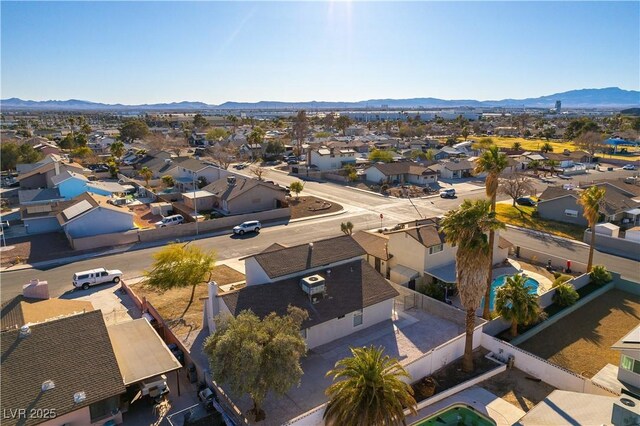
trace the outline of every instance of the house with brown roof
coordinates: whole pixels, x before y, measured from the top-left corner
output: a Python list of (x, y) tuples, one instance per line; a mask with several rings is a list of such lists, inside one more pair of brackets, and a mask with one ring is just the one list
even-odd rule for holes
[(432, 166), (432, 169), (439, 171), (441, 178), (446, 179), (458, 179), (470, 177), (472, 176), (472, 172), (475, 166), (466, 159), (455, 160), (449, 161)]
[(90, 171), (76, 163), (62, 161), (60, 156), (53, 154), (49, 154), (42, 160), (36, 163), (28, 164), (20, 164), (16, 166), (19, 173), (17, 180), (19, 181), (21, 189), (53, 188), (55, 185), (51, 179), (65, 171), (69, 171), (81, 174), (90, 174)]
[[(632, 227), (640, 224), (640, 192), (636, 186), (613, 182), (599, 182), (595, 185), (605, 188), (604, 200), (600, 207), (601, 219), (606, 222), (613, 222)], [(573, 189), (565, 189), (561, 187), (548, 187), (540, 196), (537, 208), (538, 213), (541, 218), (584, 226), (589, 225), (583, 215), (584, 210), (578, 202), (581, 190)]]
[[(203, 211), (202, 205), (208, 205), (226, 215), (233, 215), (263, 211), (283, 207), (286, 197), (286, 190), (280, 186), (260, 180), (232, 175), (225, 178), (219, 179), (203, 187), (201, 191), (196, 192), (198, 209)], [(185, 204), (192, 206), (194, 201), (190, 199), (190, 193), (183, 194)], [(205, 192), (211, 194), (211, 197), (205, 197)], [(205, 203), (201, 205), (200, 199)]]
[[(122, 423), (121, 398), (126, 390), (101, 311), (97, 310), (30, 325), (0, 333), (1, 345), (3, 349), (1, 391), (2, 395), (3, 425), (58, 425), (67, 424), (90, 425), (104, 424), (111, 420), (118, 424)], [(38, 412), (38, 416), (29, 415)]]
[(389, 255), (388, 246), (389, 237), (387, 235), (380, 233), (364, 231), (358, 231), (351, 236), (366, 252), (366, 259), (375, 269), (378, 272), (388, 279), (390, 278), (390, 270), (389, 261), (393, 255)]
[(218, 295), (216, 285), (211, 286), (216, 292), (211, 294), (206, 309), (211, 333), (214, 326), (212, 319), (217, 315), (237, 315), (247, 308), (262, 318), (273, 311), (279, 315), (286, 314), (290, 305), (306, 310), (310, 316), (302, 325), (302, 332), (309, 348), (317, 347), (391, 318), (393, 309), (393, 300), (399, 293), (364, 258), (367, 252), (350, 236), (340, 236), (297, 246), (280, 248), (273, 246), (267, 250), (245, 259), (247, 287)]
[(427, 185), (437, 183), (438, 174), (436, 170), (413, 162), (407, 162), (381, 163), (375, 164), (365, 170), (366, 180), (370, 182), (398, 183), (403, 184), (408, 183), (418, 185)]
[(205, 185), (224, 178), (230, 174), (227, 170), (208, 164), (194, 158), (188, 158), (177, 160), (166, 170), (165, 174), (172, 176), (176, 182), (176, 185), (180, 191), (186, 191), (193, 190), (195, 182), (196, 186), (199, 181), (204, 181)]
[[(445, 235), (440, 228), (439, 218), (429, 218), (404, 224), (402, 229), (397, 230), (386, 233), (388, 240), (387, 248), (390, 258), (390, 281), (415, 289), (416, 280), (421, 279), (429, 281), (437, 280), (448, 283), (456, 283), (456, 257), (457, 248), (452, 246), (445, 241)], [(493, 264), (503, 262), (507, 257), (511, 244), (496, 232)]]

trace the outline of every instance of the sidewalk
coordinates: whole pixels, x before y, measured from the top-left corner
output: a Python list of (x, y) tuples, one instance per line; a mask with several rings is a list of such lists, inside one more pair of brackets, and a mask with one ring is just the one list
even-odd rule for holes
[[(170, 241), (175, 241), (175, 238), (144, 243), (140, 243), (118, 246), (110, 249), (100, 250), (90, 253), (74, 256), (70, 256), (53, 260), (17, 265), (9, 267), (0, 267), (0, 272), (5, 272), (25, 270), (36, 268), (44, 268), (63, 265), (92, 258), (120, 254), (129, 251), (136, 251), (165, 245)], [(267, 227), (292, 223), (296, 223), (345, 214), (349, 211), (344, 209), (336, 212), (289, 220), (282, 220), (274, 222), (267, 222), (263, 224)], [(195, 236), (180, 238), (181, 242), (192, 241), (231, 234), (231, 230), (224, 230)]]

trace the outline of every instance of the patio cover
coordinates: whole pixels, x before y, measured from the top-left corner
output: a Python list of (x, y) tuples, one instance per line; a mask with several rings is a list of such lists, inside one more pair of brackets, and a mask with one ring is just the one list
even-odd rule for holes
[(394, 273), (399, 275), (404, 278), (406, 278), (406, 281), (409, 281), (420, 276), (419, 272), (411, 268), (401, 265), (397, 265), (391, 268), (391, 273)]
[(427, 269), (425, 272), (430, 275), (444, 282), (449, 283), (456, 283), (456, 266), (455, 262), (444, 265)]
[(637, 216), (640, 215), (640, 208), (635, 208), (630, 210), (624, 212), (633, 216)]
[(123, 378), (125, 386), (139, 382), (143, 380), (179, 369), (181, 365), (147, 320), (143, 318), (108, 326), (107, 329), (121, 374)]

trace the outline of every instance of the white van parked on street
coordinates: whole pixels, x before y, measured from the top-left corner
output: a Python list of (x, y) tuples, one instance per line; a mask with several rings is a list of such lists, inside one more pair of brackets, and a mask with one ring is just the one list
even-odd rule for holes
[(123, 274), (121, 270), (107, 270), (104, 268), (100, 268), (91, 270), (74, 273), (72, 281), (74, 288), (81, 288), (85, 290), (94, 285), (111, 282), (119, 283)]

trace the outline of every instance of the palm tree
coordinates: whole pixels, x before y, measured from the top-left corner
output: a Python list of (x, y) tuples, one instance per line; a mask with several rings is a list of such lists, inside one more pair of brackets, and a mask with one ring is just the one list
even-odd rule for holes
[(545, 315), (538, 303), (538, 296), (536, 293), (530, 294), (526, 285), (526, 279), (523, 274), (519, 274), (507, 278), (505, 284), (497, 289), (495, 303), (496, 311), (505, 319), (511, 322), (511, 328), (510, 332), (512, 337), (517, 336), (517, 328), (519, 324), (527, 325), (540, 319)]
[(536, 176), (538, 176), (539, 169), (541, 165), (540, 161), (538, 160), (533, 160), (528, 163), (528, 167), (529, 169), (533, 169)]
[(552, 177), (555, 170), (555, 169), (559, 164), (559, 162), (551, 159), (546, 161), (546, 166), (549, 167), (550, 171), (550, 174)]
[[(486, 195), (490, 200), (491, 212), (495, 214), (496, 206), (496, 199), (499, 182), (499, 177), (508, 165), (508, 160), (505, 154), (500, 152), (496, 145), (492, 145), (486, 149), (478, 159), (474, 171), (475, 174), (487, 173), (486, 182)], [(493, 249), (495, 238), (495, 234), (494, 230), (490, 230), (489, 235), (489, 271), (493, 262)], [(491, 289), (491, 275), (489, 274), (486, 284), (485, 296), (485, 300), (489, 300)], [(490, 320), (490, 308), (489, 303), (484, 303), (483, 316), (486, 320)]]
[(448, 212), (441, 223), (441, 228), (445, 235), (446, 242), (457, 247), (456, 258), (456, 268), (457, 286), (461, 301), (466, 311), (466, 336), (463, 369), (467, 372), (473, 371), (473, 335), (475, 323), (475, 311), (479, 306), (485, 293), (486, 283), (490, 276), (491, 268), (488, 239), (486, 233), (492, 230), (504, 228), (504, 225), (495, 218), (495, 213), (490, 210), (491, 204), (490, 200), (477, 200), (473, 202), (466, 198), (459, 208)]
[(416, 403), (411, 386), (403, 381), (402, 378), (411, 379), (409, 375), (396, 359), (383, 354), (382, 347), (376, 348), (372, 347), (351, 348), (352, 356), (342, 359), (335, 364), (335, 368), (327, 372), (326, 376), (333, 376), (334, 381), (340, 378), (324, 391), (329, 398), (328, 404), (323, 416), (327, 424), (345, 426), (394, 425), (405, 424), (404, 410), (407, 406), (413, 415), (417, 414), (416, 409)]
[(145, 180), (146, 184), (146, 186), (149, 186), (149, 182), (150, 180), (153, 176), (153, 171), (152, 171), (147, 167), (145, 166), (140, 170), (139, 175)]
[(521, 143), (516, 141), (512, 145), (512, 150), (520, 150), (522, 146)]
[(121, 158), (125, 151), (125, 147), (122, 141), (117, 141), (110, 145), (110, 151), (113, 157), (117, 158), (117, 159)]
[(545, 142), (542, 146), (540, 150), (544, 153), (553, 152), (553, 147), (549, 142)]
[(589, 225), (591, 232), (591, 237), (588, 262), (587, 267), (587, 272), (591, 271), (593, 263), (593, 257), (595, 242), (595, 227), (600, 216), (600, 207), (603, 202), (606, 188), (593, 185), (592, 186), (581, 192), (578, 202), (584, 209), (583, 215)]

